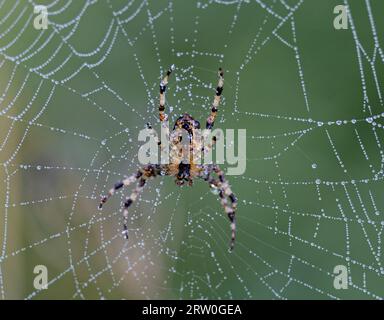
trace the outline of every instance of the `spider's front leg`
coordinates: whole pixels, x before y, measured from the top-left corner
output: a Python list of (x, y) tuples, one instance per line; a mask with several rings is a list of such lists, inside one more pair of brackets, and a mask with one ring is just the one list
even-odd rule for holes
[[(206, 126), (206, 130), (204, 140), (205, 142), (206, 137), (210, 134), (214, 124), (217, 115), (219, 104), (220, 106), (221, 96), (223, 91), (224, 79), (224, 72), (222, 68), (219, 68), (219, 73), (218, 71), (219, 79), (213, 103), (209, 117), (207, 119)], [(211, 150), (219, 137), (213, 136), (211, 141), (202, 148), (202, 150), (206, 155)]]
[[(230, 186), (224, 175), (224, 172), (216, 165), (205, 165), (202, 169), (201, 177), (209, 183), (210, 187), (218, 190), (220, 201), (226, 212), (231, 223), (231, 235), (230, 250), (232, 251), (234, 247), (236, 232), (236, 219), (235, 215), (237, 206), (237, 199), (232, 191)], [(213, 172), (217, 175), (217, 179), (212, 176)]]
[(175, 67), (174, 65), (171, 65), (162, 81), (160, 83), (160, 94), (159, 113), (159, 117), (161, 122), (165, 121), (168, 119), (168, 115), (165, 112), (165, 94), (167, 87), (169, 78)]
[(116, 183), (114, 187), (109, 191), (108, 195), (103, 197), (98, 208), (102, 208), (103, 204), (118, 190), (124, 186), (128, 186), (134, 182), (138, 181), (137, 185), (129, 197), (127, 197), (123, 205), (124, 229), (123, 233), (126, 239), (128, 239), (128, 229), (127, 225), (128, 221), (128, 209), (137, 199), (139, 195), (143, 190), (146, 183), (148, 179), (155, 177), (161, 174), (161, 172), (167, 172), (167, 166), (159, 165), (153, 165), (149, 164), (140, 169), (139, 169), (137, 173), (121, 181)]
[[(162, 81), (160, 83), (160, 92), (159, 113), (159, 118), (163, 128), (166, 134), (166, 136), (169, 136), (168, 116), (165, 112), (165, 94), (167, 87), (169, 79), (169, 78), (175, 67), (174, 65), (171, 65)], [(164, 146), (162, 145), (161, 140), (160, 138), (157, 138), (157, 142), (160, 147), (162, 152), (164, 150)]]
[(223, 78), (224, 73), (222, 68), (219, 68), (219, 79), (215, 95), (213, 104), (211, 109), (211, 113), (207, 120), (206, 125), (206, 129), (212, 130), (211, 129), (213, 128), (215, 119), (217, 114), (219, 105), (220, 103), (221, 97), (223, 90), (224, 80), (224, 76)]

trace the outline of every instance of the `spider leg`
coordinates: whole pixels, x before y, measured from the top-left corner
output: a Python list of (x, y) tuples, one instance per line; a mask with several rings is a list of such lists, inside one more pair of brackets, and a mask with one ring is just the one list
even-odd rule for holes
[[(216, 143), (218, 139), (218, 137), (214, 136), (213, 135), (211, 142), (205, 143), (204, 143), (202, 148), (201, 150), (204, 154), (208, 154), (212, 149), (213, 147)], [(204, 140), (206, 139), (204, 138), (203, 138)]]
[(124, 220), (123, 229), (123, 233), (125, 238), (128, 239), (128, 208), (132, 205), (139, 195), (143, 190), (145, 185), (148, 178), (144, 176), (139, 180), (139, 181), (136, 187), (131, 194), (126, 200), (124, 203), (123, 216)]
[(206, 129), (212, 129), (214, 124), (215, 119), (218, 111), (219, 103), (220, 105), (221, 95), (223, 90), (224, 80), (223, 73), (224, 75), (222, 68), (219, 68), (219, 79), (213, 104), (211, 109), (211, 113), (207, 119), (206, 125)]
[(159, 114), (159, 118), (161, 122), (165, 121), (168, 119), (168, 115), (165, 112), (165, 94), (167, 87), (169, 78), (172, 72), (175, 68), (175, 67), (173, 64), (168, 70), (165, 76), (161, 82), (160, 83), (160, 95)]
[[(168, 116), (165, 112), (165, 94), (167, 87), (168, 81), (171, 74), (175, 67), (174, 65), (171, 65), (162, 81), (160, 83), (160, 94), (159, 113), (159, 117), (160, 121), (162, 124), (163, 129), (167, 136), (169, 137), (169, 128), (167, 120), (168, 120)], [(166, 147), (161, 143), (161, 139), (157, 137), (157, 143), (160, 147), (161, 152), (163, 152), (164, 151)]]
[(128, 186), (134, 182), (138, 181), (137, 185), (131, 194), (124, 203), (123, 215), (124, 219), (124, 234), (126, 239), (128, 239), (128, 230), (127, 225), (128, 213), (128, 209), (137, 198), (142, 191), (145, 185), (147, 180), (158, 175), (161, 175), (163, 171), (164, 174), (168, 174), (168, 169), (169, 169), (167, 165), (155, 165), (149, 164), (138, 170), (136, 174), (130, 176), (121, 181), (116, 183), (114, 187), (109, 191), (108, 195), (103, 197), (98, 208), (102, 208), (103, 204), (118, 190), (124, 186)]
[(130, 185), (139, 179), (143, 174), (143, 170), (139, 169), (136, 173), (122, 180), (115, 183), (114, 187), (109, 190), (108, 194), (102, 197), (99, 206), (100, 210), (103, 206), (108, 200), (111, 197), (115, 194), (115, 192), (124, 187), (126, 187)]
[[(206, 165), (202, 171), (203, 172), (205, 171), (204, 175), (204, 179), (209, 183), (211, 188), (217, 188), (219, 192), (220, 202), (228, 216), (231, 223), (231, 235), (230, 250), (232, 251), (234, 247), (235, 240), (236, 234), (236, 216), (235, 216), (237, 205), (237, 199), (232, 191), (230, 186), (224, 175), (224, 172), (216, 165)], [(217, 178), (212, 177), (212, 173), (216, 173)]]

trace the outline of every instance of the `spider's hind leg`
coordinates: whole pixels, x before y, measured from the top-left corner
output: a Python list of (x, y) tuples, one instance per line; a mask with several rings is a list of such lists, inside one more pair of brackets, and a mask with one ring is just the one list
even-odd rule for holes
[(137, 199), (140, 194), (143, 190), (147, 180), (158, 175), (160, 175), (162, 171), (167, 173), (167, 166), (159, 165), (152, 165), (150, 164), (145, 166), (142, 170), (143, 173), (138, 182), (136, 187), (133, 191), (130, 196), (126, 198), (126, 200), (123, 205), (123, 214), (124, 222), (123, 229), (124, 227), (123, 233), (126, 239), (128, 239), (128, 209)]
[(134, 182), (138, 181), (137, 185), (131, 194), (126, 200), (123, 207), (124, 227), (124, 234), (126, 239), (128, 239), (128, 230), (127, 226), (128, 218), (128, 209), (137, 199), (139, 195), (142, 191), (145, 185), (147, 180), (151, 178), (161, 174), (161, 172), (165, 172), (166, 175), (168, 170), (167, 165), (153, 165), (149, 164), (138, 170), (136, 174), (130, 176), (121, 181), (116, 183), (114, 187), (110, 189), (108, 195), (104, 196), (99, 204), (99, 208), (102, 208), (103, 204), (118, 190), (125, 186), (128, 186)]
[(107, 195), (103, 196), (99, 205), (100, 210), (103, 206), (108, 200), (111, 197), (115, 194), (115, 192), (124, 187), (126, 187), (130, 185), (139, 179), (143, 174), (142, 170), (140, 168), (136, 173), (122, 180), (115, 183), (114, 187), (110, 189)]
[(123, 228), (123, 233), (125, 238), (128, 239), (128, 209), (133, 203), (137, 198), (144, 188), (147, 178), (146, 179), (144, 175), (139, 181), (136, 187), (132, 193), (126, 200), (124, 203), (123, 214), (124, 221)]
[[(217, 188), (220, 199), (221, 205), (223, 206), (226, 213), (231, 223), (231, 235), (230, 250), (232, 251), (234, 247), (236, 235), (236, 217), (237, 199), (232, 191), (230, 186), (224, 175), (223, 171), (216, 165), (207, 165), (202, 172), (206, 172), (202, 177), (208, 182), (211, 188)], [(218, 178), (212, 177), (212, 172), (216, 174)]]

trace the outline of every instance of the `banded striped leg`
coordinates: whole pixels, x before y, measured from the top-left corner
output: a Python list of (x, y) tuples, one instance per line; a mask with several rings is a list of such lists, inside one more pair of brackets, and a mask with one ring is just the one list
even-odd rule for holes
[(155, 131), (150, 123), (147, 123), (146, 125), (148, 131), (149, 129), (149, 134), (154, 137), (155, 140), (158, 146), (160, 146), (161, 150), (162, 150), (161, 140), (158, 135), (156, 131), (156, 129)]
[[(159, 114), (159, 118), (162, 125), (164, 131), (167, 136), (168, 138), (169, 136), (168, 116), (165, 112), (165, 94), (167, 87), (168, 81), (171, 74), (175, 67), (174, 65), (171, 65), (162, 81), (161, 80), (160, 87), (160, 93)], [(160, 147), (161, 153), (162, 156), (166, 146), (162, 145), (161, 140), (159, 138), (157, 142)]]
[(116, 191), (120, 189), (124, 186), (128, 186), (134, 182), (138, 181), (137, 187), (133, 190), (132, 194), (128, 197), (124, 203), (123, 218), (124, 216), (124, 234), (126, 239), (128, 239), (127, 219), (128, 217), (128, 209), (137, 198), (143, 189), (145, 184), (147, 180), (158, 175), (163, 171), (166, 172), (166, 166), (158, 165), (153, 165), (149, 164), (141, 169), (139, 169), (137, 173), (128, 177), (121, 181), (116, 183), (114, 187), (109, 191), (108, 195), (102, 197), (102, 198), (98, 208), (102, 208), (103, 204), (107, 202), (107, 201)]
[(165, 94), (167, 87), (169, 78), (172, 72), (175, 68), (175, 67), (173, 64), (168, 70), (164, 78), (163, 79), (160, 84), (160, 96), (159, 113), (159, 117), (161, 122), (165, 121), (168, 119), (168, 115), (165, 112)]
[(139, 181), (136, 187), (131, 194), (126, 200), (124, 203), (123, 215), (124, 221), (123, 228), (123, 232), (125, 239), (128, 239), (128, 209), (133, 203), (137, 198), (139, 195), (143, 190), (146, 182), (149, 177), (143, 176)]
[(114, 187), (110, 189), (107, 195), (103, 196), (99, 205), (100, 210), (106, 202), (107, 202), (109, 198), (113, 196), (115, 192), (122, 188), (122, 187), (126, 187), (130, 185), (139, 179), (143, 174), (143, 173), (142, 169), (139, 169), (136, 173), (116, 183), (115, 183)]
[(204, 155), (208, 154), (213, 148), (213, 147), (216, 143), (218, 139), (223, 138), (221, 137), (213, 136), (210, 142), (207, 141), (207, 137), (202, 138), (204, 139), (204, 141), (203, 146), (201, 151), (204, 152)]
[(208, 129), (212, 129), (214, 125), (214, 122), (218, 111), (219, 103), (220, 105), (221, 95), (223, 90), (224, 80), (223, 76), (224, 72), (223, 72), (222, 68), (219, 68), (219, 77), (218, 86), (217, 86), (213, 104), (211, 109), (211, 113), (207, 120), (206, 124), (206, 128)]
[[(235, 215), (237, 206), (237, 199), (232, 191), (230, 186), (224, 175), (224, 173), (216, 164), (211, 166), (206, 166), (208, 173), (205, 179), (210, 185), (211, 188), (215, 188), (219, 191), (219, 195), (221, 204), (226, 212), (231, 223), (231, 235), (230, 250), (232, 251), (234, 247), (235, 240), (236, 234), (236, 219)], [(219, 178), (215, 178), (210, 175), (214, 172)]]

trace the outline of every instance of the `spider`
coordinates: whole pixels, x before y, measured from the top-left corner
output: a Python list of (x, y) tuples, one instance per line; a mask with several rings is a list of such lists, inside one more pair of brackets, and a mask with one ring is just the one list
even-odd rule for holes
[[(234, 248), (236, 228), (235, 214), (237, 205), (237, 198), (233, 193), (229, 184), (219, 166), (215, 164), (198, 164), (197, 160), (201, 155), (201, 151), (206, 152), (210, 150), (216, 141), (216, 137), (212, 137), (212, 143), (205, 146), (193, 139), (196, 130), (200, 128), (200, 123), (188, 114), (186, 113), (176, 120), (173, 130), (170, 136), (170, 160), (169, 164), (148, 164), (141, 168), (135, 173), (117, 182), (107, 195), (102, 197), (99, 207), (101, 209), (103, 205), (115, 192), (136, 182), (138, 184), (129, 197), (127, 197), (123, 205), (124, 228), (123, 233), (126, 239), (128, 239), (128, 209), (138, 197), (149, 179), (159, 176), (175, 176), (175, 182), (178, 186), (182, 186), (186, 181), (191, 187), (195, 178), (200, 178), (206, 181), (215, 193), (219, 195), (220, 201), (231, 223), (231, 229), (230, 252)], [(213, 103), (210, 114), (207, 119), (206, 124), (206, 132), (211, 133), (218, 110), (223, 89), (224, 79), (222, 67), (218, 71), (219, 78)], [(170, 76), (174, 70), (174, 64), (168, 70), (160, 85), (159, 119), (163, 127), (166, 127), (169, 133), (167, 125), (168, 116), (165, 112), (165, 94)], [(180, 151), (180, 144), (182, 137), (174, 132), (185, 130), (189, 138), (189, 161), (185, 161), (182, 157)], [(162, 148), (161, 142), (158, 138), (158, 145)]]

